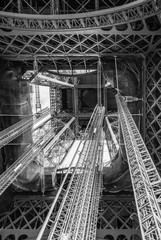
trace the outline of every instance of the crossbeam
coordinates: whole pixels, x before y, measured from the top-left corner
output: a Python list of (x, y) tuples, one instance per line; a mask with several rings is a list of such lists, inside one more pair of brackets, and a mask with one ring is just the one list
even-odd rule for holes
[(74, 88), (74, 84), (72, 84), (55, 79), (57, 78), (52, 78), (48, 76), (46, 76), (44, 75), (40, 73), (36, 76), (43, 80), (45, 80), (45, 81), (54, 83), (58, 85), (64, 85), (62, 86), (70, 87)]
[(29, 129), (34, 125), (33, 129), (36, 130), (34, 129), (38, 128), (36, 127), (41, 125), (41, 120), (43, 123), (43, 119), (48, 116), (49, 116), (48, 120), (50, 118), (49, 114), (49, 109), (46, 110), (37, 120), (36, 118), (36, 114), (34, 115), (29, 116), (16, 123), (5, 129), (0, 132), (0, 148), (1, 148), (6, 145), (10, 142), (12, 141), (23, 133), (27, 131)]

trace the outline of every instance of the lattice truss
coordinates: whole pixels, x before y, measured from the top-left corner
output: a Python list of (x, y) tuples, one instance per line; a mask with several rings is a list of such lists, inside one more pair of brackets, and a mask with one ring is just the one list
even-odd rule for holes
[[(27, 200), (27, 195), (26, 197), (18, 198), (15, 199), (9, 209), (7, 213), (5, 213), (1, 214), (0, 218), (0, 222), (1, 234), (0, 232), (1, 239), (6, 239), (7, 236), (10, 236), (10, 239), (15, 239), (15, 240), (19, 239), (23, 239), (36, 237), (39, 231), (40, 227), (41, 227), (50, 208), (53, 198), (46, 198), (42, 199), (41, 197), (36, 197), (36, 196)], [(54, 219), (55, 217), (56, 212), (53, 212), (51, 218)], [(59, 207), (60, 201), (58, 201), (56, 207), (57, 211)], [(50, 228), (50, 224), (49, 223), (48, 228), (49, 229)]]
[(59, 0), (55, 1), (51, 0), (43, 0), (39, 1), (31, 0), (5, 0), (0, 5), (0, 11), (11, 11), (20, 13), (41, 14), (49, 14), (53, 12), (53, 8), (54, 8), (55, 12), (60, 14), (71, 13), (75, 13), (92, 11), (96, 10), (118, 6), (129, 3), (134, 1), (136, 0), (109, 0), (111, 1), (99, 0), (95, 1), (91, 0), (77, 0), (73, 2), (72, 0)]
[[(100, 201), (98, 216), (97, 231), (97, 238), (103, 238), (113, 240), (140, 240), (140, 234), (139, 225), (136, 213), (136, 209), (134, 199), (130, 197), (121, 196), (118, 201), (114, 196), (109, 198), (105, 198)], [(1, 215), (0, 221), (1, 233), (2, 240), (9, 236), (14, 236), (16, 240), (20, 237), (23, 239), (32, 237), (36, 238), (40, 228), (42, 225), (49, 210), (51, 204), (53, 200), (52, 198), (43, 198), (35, 197), (34, 199), (16, 198), (13, 202), (7, 213)], [(56, 209), (53, 213), (52, 219), (54, 219), (56, 214)], [(57, 204), (57, 209), (59, 208), (59, 201)], [(111, 236), (111, 238), (107, 238), (107, 236)], [(48, 225), (48, 229), (51, 227)], [(46, 234), (48, 234), (48, 230), (47, 230)]]
[[(55, 69), (59, 69), (68, 68), (73, 69), (84, 68), (88, 69), (95, 68), (95, 70), (98, 56), (103, 56), (117, 54), (145, 54), (154, 49), (161, 43), (160, 21), (161, 23), (160, 14), (161, 10), (159, 1), (147, 1), (143, 2), (133, 1), (131, 5), (125, 4), (131, 2), (124, 0), (108, 1), (109, 5), (103, 0), (95, 2), (98, 4), (104, 3), (106, 11), (95, 12), (91, 12), (86, 15), (82, 13), (78, 14), (73, 17), (69, 14), (64, 17), (56, 15), (46, 15), (45, 19), (41, 17), (38, 13), (43, 13), (43, 10), (53, 3), (53, 1), (30, 1), (25, 0), (21, 1), (5, 1), (4, 5), (0, 4), (3, 11), (19, 11), (18, 7), (23, 9), (22, 4), (33, 11), (33, 16), (15, 14), (2, 12), (0, 14), (0, 56), (16, 61), (20, 61), (26, 63), (28, 68), (32, 66), (33, 57), (37, 57), (40, 66), (47, 65)], [(89, 0), (84, 1), (76, 0), (75, 11), (80, 12), (82, 7), (85, 11), (89, 10), (93, 1)], [(69, 13), (71, 10), (72, 1), (63, 0), (65, 1), (57, 1), (59, 5), (68, 5)], [(112, 3), (116, 6), (121, 5), (119, 9), (118, 8), (108, 9)], [(37, 2), (37, 10), (35, 10)], [(90, 7), (87, 6), (89, 2)]]
[[(160, 42), (160, 35), (153, 36), (149, 35), (117, 35), (113, 34), (109, 35), (103, 34), (91, 34), (87, 35), (83, 34), (55, 35), (51, 34), (47, 35), (34, 35), (22, 36), (18, 35), (4, 36), (0, 36), (0, 55), (8, 58), (12, 59), (17, 57), (17, 60), (23, 60), (31, 70), (33, 62), (32, 57), (33, 55), (37, 56), (37, 60), (40, 67), (44, 67), (47, 66), (53, 69), (57, 70), (66, 68), (71, 69), (78, 69), (82, 67), (90, 69), (94, 68), (95, 70), (97, 67), (97, 56), (117, 53), (128, 54), (138, 53), (139, 54), (147, 52)], [(60, 57), (65, 54), (65, 57)]]
[(157, 51), (153, 52), (148, 55), (146, 65), (146, 82), (147, 80), (146, 89), (146, 143), (149, 150), (157, 168), (161, 171), (161, 48)]
[(109, 196), (102, 198), (99, 205), (99, 209), (97, 227), (97, 238), (113, 240), (141, 240), (141, 237), (139, 228), (139, 224), (137, 216), (135, 202), (133, 198), (131, 197), (124, 196), (120, 196), (119, 199), (116, 199), (115, 196)]

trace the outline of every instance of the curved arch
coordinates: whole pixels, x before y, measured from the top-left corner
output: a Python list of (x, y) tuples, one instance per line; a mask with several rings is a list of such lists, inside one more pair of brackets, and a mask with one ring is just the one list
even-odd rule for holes
[(157, 15), (161, 12), (161, 9), (151, 3), (151, 0), (139, 0), (119, 7), (115, 7), (110, 9), (102, 10), (91, 12), (75, 14), (51, 15), (26, 14), (18, 14), (7, 12), (0, 11), (0, 27), (6, 29), (25, 29), (25, 30), (29, 29), (32, 31), (38, 30), (49, 31), (49, 30), (56, 31), (61, 30), (66, 31), (66, 30), (70, 31), (78, 29), (80, 30), (85, 29), (92, 29), (123, 24), (134, 22), (139, 20), (144, 19)]
[(15, 235), (11, 234), (9, 235), (4, 239), (7, 240), (15, 240)]
[(105, 236), (104, 239), (109, 240), (114, 240), (114, 237), (113, 236), (108, 234), (108, 235)]
[(25, 234), (23, 234), (19, 236), (18, 239), (19, 240), (25, 240), (29, 237)]

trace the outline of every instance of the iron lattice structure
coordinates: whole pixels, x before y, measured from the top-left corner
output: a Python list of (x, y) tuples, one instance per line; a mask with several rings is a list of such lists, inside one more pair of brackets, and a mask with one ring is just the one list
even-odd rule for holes
[(143, 239), (147, 240), (151, 239), (155, 239), (159, 240), (161, 237), (161, 210), (160, 206), (161, 186), (161, 178), (151, 157), (142, 138), (132, 117), (123, 99), (124, 98), (117, 94), (116, 99), (117, 103), (120, 117), (121, 127), (123, 135), (125, 146), (129, 167), (133, 189), (135, 199), (142, 237)]
[[(84, 134), (84, 139), (82, 139), (77, 148), (76, 154), (73, 159), (74, 159), (78, 153), (78, 160), (75, 166), (71, 172), (71, 177), (66, 190), (59, 209), (53, 222), (50, 215), (53, 211), (55, 202), (58, 196), (58, 194), (54, 200), (48, 215), (46, 218), (38, 236), (37, 239), (42, 239), (46, 228), (48, 227), (48, 223), (52, 223), (48, 239), (58, 239), (62, 238), (77, 239), (95, 239), (96, 233), (96, 225), (97, 221), (98, 207), (102, 181), (101, 178), (102, 165), (103, 149), (103, 142), (101, 138), (103, 120), (104, 116), (105, 108), (96, 106)], [(60, 185), (59, 192), (62, 192), (62, 187)], [(70, 166), (68, 170), (70, 170)]]
[(145, 123), (146, 127), (146, 143), (149, 150), (156, 166), (157, 166), (158, 170), (161, 171), (161, 130), (160, 132), (161, 126), (161, 97), (160, 99), (161, 93), (161, 46), (157, 51), (153, 52), (152, 52), (147, 56), (146, 63), (145, 68), (146, 66), (146, 76), (147, 82), (145, 90), (145, 99), (144, 99), (146, 107), (146, 119)]
[[(120, 196), (119, 199), (114, 196), (104, 196), (100, 201), (98, 210), (97, 233), (97, 239), (122, 240), (141, 240), (138, 219), (136, 213), (136, 208), (135, 203), (133, 198), (129, 196)], [(1, 231), (0, 235), (2, 240), (3, 240), (10, 236), (13, 239), (17, 240), (21, 237), (22, 239), (31, 238), (36, 238), (48, 212), (54, 197), (47, 197), (35, 196), (28, 198), (28, 201), (26, 196), (17, 196), (14, 200), (7, 213), (1, 214), (0, 223)], [(58, 209), (60, 205), (60, 199), (51, 217), (52, 220), (54, 220)], [(47, 236), (49, 232), (50, 226), (49, 224), (45, 234)]]
[[(36, 1), (30, 1), (30, 4), (27, 0), (19, 1), (11, 1), (7, 0), (4, 5), (0, 4), (2, 11), (0, 14), (0, 42), (1, 46), (0, 51), (0, 56), (13, 60), (17, 65), (20, 60), (27, 68), (33, 68), (33, 58), (36, 57), (40, 67), (45, 67), (57, 70), (62, 69), (77, 69), (81, 68), (92, 69), (97, 69), (97, 60), (98, 56), (104, 57), (116, 55), (128, 55), (139, 56), (143, 54), (147, 54), (157, 48), (161, 42), (160, 37), (160, 5), (159, 1), (127, 1), (122, 0), (110, 1), (107, 5), (107, 1), (99, 0), (95, 1), (96, 9), (101, 9), (103, 10), (91, 12), (90, 10), (96, 10), (91, 0), (81, 1), (76, 1), (76, 6), (72, 11), (80, 14), (75, 15), (65, 14), (67, 15), (52, 14), (50, 7), (57, 2), (57, 8), (61, 8), (64, 3), (64, 7), (63, 13), (65, 13), (65, 6), (69, 5), (67, 12), (71, 10), (72, 1), (63, 0), (61, 1)], [(42, 14), (45, 14), (48, 7), (50, 14), (43, 17)], [(88, 14), (81, 13), (87, 10)], [(27, 13), (32, 13), (32, 15), (27, 15)], [(112, 11), (109, 7), (113, 7)], [(18, 12), (15, 16), (14, 12)], [(118, 9), (116, 6), (120, 6)]]
[[(158, 169), (161, 170), (161, 163), (160, 148), (161, 144), (160, 131), (160, 105), (161, 55), (161, 33), (160, 29), (161, 25), (161, 5), (159, 0), (144, 0), (140, 1), (128, 0), (118, 0), (112, 1), (98, 0), (94, 1), (90, 0), (83, 1), (79, 0), (75, 1), (74, 8), (71, 0), (44, 0), (40, 1), (16, 0), (7, 0), (0, 3), (0, 56), (13, 61), (16, 66), (20, 65), (27, 69), (33, 69), (33, 62), (36, 56), (39, 66), (57, 70), (62, 69), (97, 69), (98, 58), (105, 59), (112, 56), (130, 57), (139, 59), (139, 61), (144, 61), (143, 66), (144, 94), (143, 98), (144, 104), (144, 113), (143, 122), (145, 139), (154, 161)], [(124, 236), (120, 235), (111, 235), (115, 239), (133, 239), (133, 236)], [(138, 71), (133, 70), (134, 65), (129, 61), (128, 65), (138, 76)], [(74, 16), (70, 13), (78, 13)], [(45, 18), (42, 14), (46, 14)]]
[(51, 0), (37, 1), (30, 1), (24, 0), (20, 1), (14, 0), (12, 1), (4, 1), (1, 6), (0, 9), (2, 11), (11, 11), (19, 13), (43, 14), (58, 14), (75, 13), (93, 11), (101, 9), (114, 7), (133, 2), (133, 0), (116, 0), (107, 2), (103, 0), (94, 1), (92, 0), (84, 1), (78, 0), (74, 3), (70, 0), (64, 0), (60, 1), (56, 0), (56, 1)]
[[(1, 234), (0, 232), (1, 239), (6, 239), (8, 236), (8, 238), (17, 240), (20, 239), (32, 238), (36, 238), (41, 227), (49, 210), (54, 197), (46, 197), (42, 198), (42, 196), (33, 196), (28, 198), (27, 196), (21, 196), (15, 198), (7, 213), (1, 214), (0, 219)], [(58, 210), (60, 203), (60, 201), (58, 201), (55, 210), (56, 211)], [(53, 212), (52, 217), (53, 220), (55, 217), (56, 212)], [(47, 229), (46, 234), (48, 234), (50, 226), (48, 226), (48, 231)]]
[(126, 196), (120, 195), (119, 198), (114, 195), (110, 195), (112, 196), (105, 196), (100, 200), (99, 207), (97, 226), (97, 239), (119, 240), (141, 240), (141, 238), (139, 224), (137, 215), (135, 202), (132, 196)]

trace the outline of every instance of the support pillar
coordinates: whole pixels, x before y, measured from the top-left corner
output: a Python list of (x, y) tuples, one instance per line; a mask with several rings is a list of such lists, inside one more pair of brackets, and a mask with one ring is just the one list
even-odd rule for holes
[[(36, 112), (40, 111), (41, 110), (40, 97), (40, 93), (39, 86), (37, 85), (35, 85), (35, 89), (36, 103)], [(33, 67), (35, 72), (38, 72), (38, 66), (37, 61), (38, 60), (34, 59), (34, 66)]]
[(101, 88), (101, 60), (99, 57), (98, 61), (97, 70), (97, 103), (100, 107), (102, 103)]
[(74, 88), (73, 89), (73, 111), (75, 118), (75, 135), (77, 136), (79, 132), (79, 126), (78, 111), (78, 89), (77, 85), (78, 86), (77, 82), (77, 78), (75, 77), (73, 77)]
[(59, 0), (50, 0), (50, 13), (53, 14), (59, 14)]
[(95, 11), (99, 10), (99, 0), (95, 0)]
[(18, 13), (22, 13), (22, 11), (21, 0), (17, 0)]

